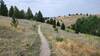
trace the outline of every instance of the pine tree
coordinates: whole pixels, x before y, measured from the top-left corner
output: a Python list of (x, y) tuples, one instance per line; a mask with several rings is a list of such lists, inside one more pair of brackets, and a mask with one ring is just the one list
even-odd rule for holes
[(56, 28), (56, 20), (53, 20), (53, 28)]
[(24, 10), (21, 10), (19, 14), (19, 16), (22, 20), (23, 19), (25, 18), (25, 14)]
[(8, 7), (7, 9), (6, 5), (3, 0), (0, 0), (0, 14), (3, 16), (8, 16)]
[(53, 19), (50, 19), (50, 24), (53, 25)]
[(57, 26), (60, 26), (60, 22), (58, 20), (57, 22)]
[(38, 13), (36, 12), (34, 17), (35, 19), (34, 20), (38, 21), (38, 17), (37, 19), (38, 15)]
[(9, 11), (9, 16), (12, 17), (14, 13), (14, 9), (12, 5)]
[(8, 16), (8, 9), (5, 4), (4, 11), (4, 16)]
[(63, 30), (65, 30), (65, 26), (64, 23), (62, 23), (61, 28)]
[(27, 20), (28, 19), (32, 19), (33, 17), (33, 16), (32, 12), (30, 8), (28, 8), (26, 15)]
[(19, 16), (19, 10), (15, 5), (14, 10), (14, 16), (15, 18), (19, 18), (20, 14)]
[(87, 16), (89, 16), (88, 12), (86, 15)]
[(37, 21), (44, 22), (45, 22), (45, 19), (44, 19), (42, 14), (40, 10), (36, 15), (37, 19)]
[(71, 16), (71, 14), (68, 14), (68, 16)]
[(56, 25), (56, 20), (54, 18), (53, 23), (53, 25)]
[(46, 23), (50, 24), (50, 19), (49, 21), (48, 19)]
[(0, 0), (0, 15), (3, 15), (4, 3), (4, 1), (2, 0)]

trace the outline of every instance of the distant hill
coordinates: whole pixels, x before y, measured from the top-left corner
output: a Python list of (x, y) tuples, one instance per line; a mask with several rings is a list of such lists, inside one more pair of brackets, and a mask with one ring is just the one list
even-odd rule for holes
[[(77, 15), (75, 16), (61, 16), (57, 17), (57, 20), (59, 20), (65, 23), (66, 27), (72, 25), (70, 24), (74, 24), (77, 20), (78, 19), (82, 17), (87, 17), (85, 16)], [(95, 14), (99, 17), (100, 17), (100, 14)]]

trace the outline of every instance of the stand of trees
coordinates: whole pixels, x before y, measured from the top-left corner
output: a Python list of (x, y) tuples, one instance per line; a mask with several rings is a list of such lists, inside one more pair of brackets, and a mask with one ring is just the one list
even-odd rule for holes
[(92, 14), (85, 13), (87, 14), (77, 13), (75, 14), (68, 14), (68, 16), (88, 16)]
[(65, 24), (63, 22), (62, 24), (58, 21), (55, 20), (55, 19), (54, 19), (47, 20), (47, 23), (53, 25), (53, 28), (56, 28), (57, 26), (61, 28), (63, 30), (65, 30)]
[(10, 17), (14, 16), (15, 18), (26, 19), (30, 20), (30, 19), (42, 22), (45, 22), (45, 20), (40, 10), (37, 14), (36, 12), (36, 16), (35, 14), (34, 16), (30, 8), (27, 9), (27, 12), (23, 11), (25, 10), (20, 10), (16, 7), (18, 6), (11, 6), (9, 10), (8, 9), (6, 6), (6, 5), (3, 0), (0, 0), (0, 15), (5, 16), (9, 16)]
[(77, 34), (79, 32), (84, 33), (91, 34), (95, 35), (100, 36), (100, 18), (96, 16), (90, 16), (86, 17), (83, 17), (78, 19), (76, 23), (73, 25), (72, 24), (72, 28), (76, 31)]
[(35, 20), (41, 22), (45, 22), (45, 20), (40, 10), (39, 12), (35, 14)]

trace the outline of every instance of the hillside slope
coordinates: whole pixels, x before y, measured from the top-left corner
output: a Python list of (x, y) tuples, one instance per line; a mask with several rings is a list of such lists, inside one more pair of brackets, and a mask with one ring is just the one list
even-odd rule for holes
[(39, 56), (40, 50), (40, 46), (41, 42), (40, 44), (40, 39), (37, 33), (37, 27), (32, 27), (37, 24), (36, 23), (36, 22), (25, 20), (20, 19), (18, 20), (19, 22), (18, 27), (19, 28), (15, 29), (10, 25), (11, 21), (11, 18), (10, 17), (6, 17), (0, 16), (0, 56), (35, 56), (33, 55), (38, 56)]
[(57, 20), (61, 21), (65, 23), (66, 27), (72, 25), (70, 24), (74, 24), (77, 20), (79, 18), (84, 17), (82, 16), (60, 16), (62, 17), (57, 17)]
[(52, 56), (100, 56), (100, 43), (99, 45), (100, 41), (100, 37), (89, 35), (85, 34), (81, 34), (80, 32), (80, 34), (76, 34), (71, 32), (69, 32), (58, 29), (58, 32), (54, 31), (53, 27), (51, 25), (47, 24), (42, 24), (42, 31), (47, 38), (51, 46), (50, 45), (52, 52)]

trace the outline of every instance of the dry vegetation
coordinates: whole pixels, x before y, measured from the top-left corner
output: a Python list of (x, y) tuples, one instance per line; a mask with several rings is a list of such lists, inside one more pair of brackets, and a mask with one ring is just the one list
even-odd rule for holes
[(40, 40), (40, 39), (37, 33), (37, 27), (34, 27), (35, 24), (36, 26), (36, 22), (29, 21), (25, 20), (19, 20), (19, 24), (17, 29), (13, 29), (15, 28), (11, 27), (10, 22), (11, 24), (11, 19), (8, 17), (4, 17), (0, 16), (0, 56), (39, 56), (40, 48), (40, 43), (41, 45)]
[[(75, 16), (63, 16), (57, 17), (57, 20), (64, 22), (66, 26), (67, 27), (73, 24), (78, 20), (76, 19), (83, 17), (88, 17), (86, 16), (82, 15), (84, 16), (78, 15)], [(100, 14), (96, 14), (96, 16), (100, 17)]]
[(43, 24), (42, 25), (42, 31), (49, 41), (49, 42), (51, 46), (50, 45), (52, 52), (52, 56), (100, 56), (100, 43), (99, 45), (100, 41), (100, 37), (88, 35), (86, 34), (80, 34), (82, 33), (78, 34), (72, 33), (71, 32), (63, 31), (59, 29), (57, 34), (56, 30), (55, 32), (51, 25)]
[(70, 26), (70, 25), (75, 23), (78, 18), (83, 17), (81, 16), (62, 16), (64, 17), (60, 16), (62, 17), (57, 17), (57, 20), (59, 20), (64, 22), (66, 26)]

